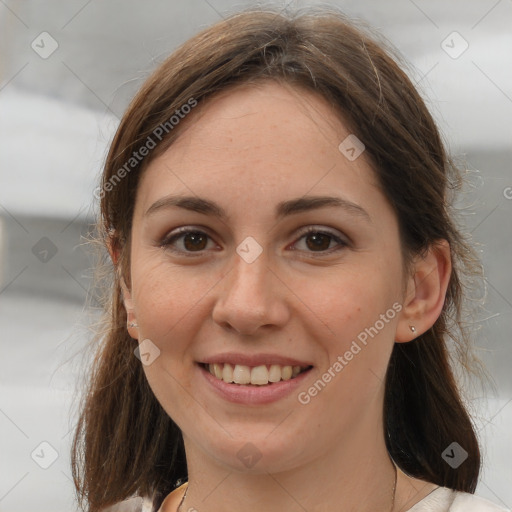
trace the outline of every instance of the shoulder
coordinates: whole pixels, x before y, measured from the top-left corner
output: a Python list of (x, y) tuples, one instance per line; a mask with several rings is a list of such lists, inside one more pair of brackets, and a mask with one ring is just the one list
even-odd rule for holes
[(128, 499), (106, 508), (102, 509), (102, 512), (152, 512), (153, 508), (152, 501), (150, 498), (134, 497)]
[(188, 482), (186, 482), (177, 488), (168, 495), (164, 500), (158, 512), (163, 512), (167, 510), (176, 510), (179, 506), (183, 497), (188, 487)]
[(508, 509), (506, 509), (478, 496), (464, 492), (456, 491), (443, 487), (439, 487), (419, 502), (414, 505), (408, 512), (512, 512)]
[(448, 511), (453, 512), (510, 512), (510, 510), (497, 505), (494, 503), (478, 496), (463, 492), (457, 492), (452, 505)]
[[(109, 507), (102, 509), (101, 512), (154, 512), (156, 506), (154, 497), (137, 497), (135, 496), (130, 498)], [(162, 512), (165, 510), (175, 510), (180, 502), (187, 488), (188, 483), (184, 483), (168, 495), (157, 512)]]

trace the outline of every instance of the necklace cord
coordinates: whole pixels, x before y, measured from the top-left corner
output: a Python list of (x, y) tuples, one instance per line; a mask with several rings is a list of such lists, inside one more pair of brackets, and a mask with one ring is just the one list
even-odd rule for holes
[(391, 505), (390, 512), (393, 512), (395, 503), (396, 492), (397, 480), (397, 476), (398, 472), (396, 464), (392, 461), (394, 468), (395, 472), (393, 489), (392, 496), (392, 500)]
[(177, 508), (177, 512), (181, 512), (181, 508), (182, 506), (188, 491), (188, 482), (186, 487), (185, 492)]

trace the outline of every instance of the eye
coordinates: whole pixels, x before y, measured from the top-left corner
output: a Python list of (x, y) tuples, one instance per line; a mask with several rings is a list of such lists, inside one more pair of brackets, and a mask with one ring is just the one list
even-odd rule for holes
[[(201, 230), (188, 228), (179, 228), (179, 229), (165, 237), (160, 244), (161, 247), (179, 253), (183, 253), (192, 256), (194, 252), (198, 256), (208, 249), (212, 249), (215, 244), (208, 234)], [(336, 234), (326, 230), (311, 226), (302, 235), (292, 246), (292, 250), (298, 250), (307, 252), (322, 253), (331, 253), (339, 250), (349, 245), (349, 243)]]
[(317, 228), (318, 227), (311, 226), (307, 230), (294, 244), (294, 249), (310, 252), (330, 253), (341, 249), (349, 245), (349, 243), (338, 236), (335, 233)]
[(206, 249), (212, 247), (208, 247), (208, 242), (213, 243), (208, 234), (200, 230), (187, 228), (180, 228), (180, 229), (170, 234), (162, 240), (160, 246), (175, 252), (188, 253), (200, 253)]

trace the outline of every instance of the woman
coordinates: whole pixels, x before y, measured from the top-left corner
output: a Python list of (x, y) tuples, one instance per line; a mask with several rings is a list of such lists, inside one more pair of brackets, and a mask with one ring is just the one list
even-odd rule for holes
[(457, 180), (433, 121), (417, 91), (383, 46), (336, 12), (323, 9), (292, 16), (266, 11), (237, 14), (192, 38), (167, 59), (146, 82), (126, 112), (110, 149), (100, 187), (102, 230), (115, 269), (107, 324), (75, 437), (73, 460), (78, 497), (94, 512), (139, 495), (144, 499), (143, 509), (164, 512), (240, 510), (376, 511), (487, 511), (503, 509), (474, 496), (481, 458), (474, 428), (462, 402), (449, 361), (447, 340), (467, 355), (467, 339), (461, 325), (464, 274), (471, 274), (476, 262), (449, 215), (448, 190)]

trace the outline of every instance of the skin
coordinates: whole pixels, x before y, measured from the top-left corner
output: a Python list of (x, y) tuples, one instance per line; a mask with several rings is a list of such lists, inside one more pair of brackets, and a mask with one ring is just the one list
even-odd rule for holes
[[(182, 122), (180, 138), (149, 165), (139, 183), (133, 219), (131, 261), (123, 288), (128, 317), (139, 326), (128, 328), (131, 336), (140, 341), (148, 339), (160, 349), (160, 356), (143, 369), (158, 401), (183, 431), (189, 471), (189, 491), (181, 510), (304, 511), (335, 511), (342, 502), (345, 510), (390, 510), (395, 473), (385, 447), (382, 418), (385, 373), (394, 342), (409, 342), (431, 327), (441, 312), (451, 269), (448, 244), (442, 241), (420, 258), (416, 258), (410, 274), (405, 275), (396, 215), (378, 186), (375, 174), (364, 154), (350, 162), (337, 147), (351, 132), (320, 96), (288, 86), (266, 81), (258, 86), (239, 86), (216, 96)], [(299, 391), (306, 391), (349, 347), (359, 334), (378, 320), (394, 303), (403, 307), (308, 405), (299, 403), (296, 392), (272, 404), (252, 406), (230, 403), (216, 395), (198, 374), (196, 362), (219, 352), (267, 353), (291, 356), (314, 365)], [(276, 204), (309, 195), (341, 197), (367, 212), (328, 206), (276, 219)], [(407, 510), (437, 486), (398, 473), (394, 510)], [(149, 210), (154, 203), (170, 195), (198, 196), (216, 203), (226, 211), (226, 219), (173, 206)], [(208, 234), (199, 250), (182, 236), (170, 246), (161, 245), (179, 227), (189, 227)], [(250, 235), (264, 250), (250, 265), (238, 255), (235, 248)], [(246, 467), (236, 454), (247, 443), (251, 443), (262, 457), (253, 467)], [(327, 236), (320, 251), (304, 231), (309, 225), (340, 238), (343, 244)], [(164, 501), (162, 512), (175, 512), (181, 495), (175, 492)]]

